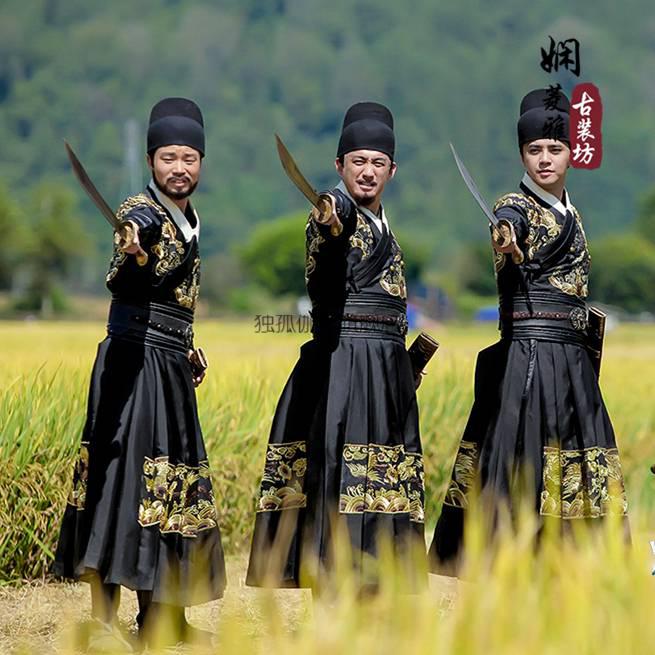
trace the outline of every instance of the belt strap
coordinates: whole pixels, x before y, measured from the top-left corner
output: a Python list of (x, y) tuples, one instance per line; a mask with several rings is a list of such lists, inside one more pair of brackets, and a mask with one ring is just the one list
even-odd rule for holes
[(388, 325), (394, 327), (401, 336), (406, 336), (408, 329), (407, 319), (405, 314), (390, 315), (368, 314), (344, 313), (342, 317), (342, 326), (345, 322), (366, 323), (370, 323), (378, 325)]
[(313, 333), (315, 338), (324, 339), (332, 339), (339, 336), (352, 337), (390, 338), (404, 343), (404, 339), (407, 332), (407, 320), (405, 315), (380, 315), (344, 313), (341, 317), (327, 318), (314, 322)]
[(540, 341), (545, 341), (576, 344), (585, 346), (587, 342), (587, 331), (575, 330), (568, 322), (549, 319), (541, 319), (533, 318), (521, 321), (513, 322), (505, 322), (501, 323), (501, 335), (503, 339), (517, 340), (522, 339), (532, 339)]
[(193, 346), (193, 328), (192, 321), (178, 315), (174, 316), (167, 310), (166, 306), (161, 304), (144, 306), (132, 305), (113, 300), (110, 309), (107, 330), (110, 336), (138, 343), (186, 354)]
[[(500, 319), (502, 324), (509, 323), (531, 321), (567, 321), (570, 325), (563, 327), (570, 327), (577, 331), (583, 332), (587, 330), (588, 326), (588, 313), (586, 308), (577, 306), (567, 311), (550, 311), (544, 310), (522, 311), (500, 311)], [(543, 324), (548, 326), (548, 323)]]

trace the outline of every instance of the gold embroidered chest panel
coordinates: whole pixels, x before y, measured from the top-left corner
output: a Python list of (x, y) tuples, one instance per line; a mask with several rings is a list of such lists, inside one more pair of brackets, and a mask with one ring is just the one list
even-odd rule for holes
[[(551, 245), (555, 240), (562, 236), (563, 223), (558, 214), (543, 206), (530, 196), (522, 193), (510, 193), (501, 197), (494, 206), (494, 213), (504, 207), (513, 207), (525, 218), (526, 233), (524, 243), (520, 244), (525, 256), (525, 263), (528, 264), (536, 259), (544, 248)], [(575, 233), (570, 245), (566, 251), (561, 254), (556, 262), (543, 271), (542, 275), (549, 286), (567, 294), (583, 298), (587, 297), (590, 260), (587, 242), (581, 218), (576, 208), (571, 208), (576, 223), (574, 227)], [(507, 255), (494, 252), (494, 263), (497, 277), (510, 260)]]

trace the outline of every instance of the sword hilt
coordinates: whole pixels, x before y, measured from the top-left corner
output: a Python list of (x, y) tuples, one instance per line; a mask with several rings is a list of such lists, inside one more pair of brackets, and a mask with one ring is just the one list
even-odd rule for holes
[[(512, 240), (512, 226), (510, 222), (504, 219), (499, 219), (497, 232), (502, 241), (497, 242), (500, 247), (504, 248), (511, 244)], [(516, 243), (514, 243), (513, 248), (510, 254), (513, 262), (518, 265), (524, 262), (524, 255), (523, 253)], [(505, 230), (502, 229), (504, 226)]]
[[(129, 245), (134, 243), (135, 235), (134, 229), (128, 220), (120, 224), (120, 226), (116, 233), (115, 237), (118, 247), (124, 250), (126, 246), (129, 247)], [(148, 255), (139, 244), (139, 249), (135, 254), (136, 261), (139, 266), (145, 266), (148, 261)]]
[[(332, 196), (328, 193), (324, 193), (319, 195), (317, 206), (320, 215), (315, 220), (321, 224), (327, 224), (328, 221), (333, 212)], [(343, 225), (337, 216), (336, 222), (330, 226), (330, 232), (333, 237), (337, 237), (343, 232)]]

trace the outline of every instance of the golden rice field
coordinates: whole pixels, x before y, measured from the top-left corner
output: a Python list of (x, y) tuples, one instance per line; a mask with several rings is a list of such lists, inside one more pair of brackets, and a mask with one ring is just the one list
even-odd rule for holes
[[(494, 558), (488, 558), (472, 529), (472, 558), (466, 584), (431, 575), (431, 592), (416, 596), (402, 594), (389, 566), (389, 586), (374, 598), (359, 601), (345, 580), (335, 599), (314, 601), (303, 591), (262, 592), (243, 588), (245, 563), (264, 448), (277, 397), (307, 335), (256, 334), (253, 323), (200, 322), (196, 337), (210, 358), (209, 376), (198, 391), (201, 420), (210, 457), (224, 542), (229, 558), (229, 585), (225, 599), (191, 611), (191, 619), (218, 633), (216, 653), (308, 653), (414, 653), (645, 653), (655, 647), (655, 578), (650, 575), (655, 559), (647, 542), (655, 537), (655, 478), (648, 470), (655, 461), (655, 327), (623, 325), (608, 335), (601, 382), (621, 452), (630, 508), (634, 546), (628, 549), (610, 525), (604, 539), (598, 535), (578, 544), (548, 544), (536, 556), (531, 548), (531, 523), (527, 519), (518, 534), (508, 535)], [(0, 595), (0, 652), (69, 652), (76, 647), (72, 629), (88, 616), (88, 591), (84, 586), (48, 582), (46, 575), (56, 540), (84, 416), (87, 386), (95, 350), (104, 330), (102, 323), (32, 323), (0, 323)], [(419, 391), (426, 468), (428, 535), (432, 530), (472, 397), (472, 375), (476, 352), (496, 339), (494, 326), (477, 327), (448, 325), (431, 331), (442, 345)], [(120, 617), (127, 622), (134, 613), (134, 595), (126, 594)]]

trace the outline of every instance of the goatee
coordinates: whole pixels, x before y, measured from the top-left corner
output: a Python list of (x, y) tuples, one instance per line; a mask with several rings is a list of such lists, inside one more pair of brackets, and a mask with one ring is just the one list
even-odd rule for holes
[(179, 200), (184, 199), (190, 196), (195, 190), (197, 186), (198, 182), (191, 184), (187, 190), (181, 191), (170, 190), (166, 188), (166, 186), (161, 184), (153, 174), (153, 180), (158, 189), (167, 196), (175, 200)]

